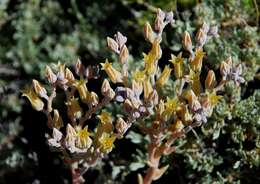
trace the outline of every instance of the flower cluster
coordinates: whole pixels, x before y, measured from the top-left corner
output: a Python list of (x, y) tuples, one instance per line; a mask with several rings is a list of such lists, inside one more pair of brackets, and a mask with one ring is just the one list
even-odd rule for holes
[[(46, 89), (38, 80), (33, 80), (33, 84), (31, 87), (27, 87), (23, 92), (23, 96), (27, 97), (35, 110), (44, 112), (47, 116), (48, 121), (48, 125), (52, 130), (52, 136), (47, 135), (47, 141), (50, 146), (56, 150), (60, 151), (64, 155), (64, 160), (73, 166), (73, 170), (77, 170), (78, 173), (74, 173), (75, 176), (82, 175), (87, 168), (96, 164), (96, 162), (107, 154), (113, 150), (115, 138), (122, 138), (123, 132), (119, 135), (113, 129), (122, 129), (121, 127), (117, 128), (114, 128), (112, 115), (106, 111), (98, 112), (114, 98), (115, 94), (114, 90), (111, 87), (108, 80), (104, 80), (101, 88), (102, 100), (95, 92), (88, 89), (87, 84), (90, 79), (98, 79), (98, 68), (95, 66), (84, 67), (80, 60), (78, 60), (75, 66), (75, 74), (67, 67), (63, 64), (59, 63), (51, 67), (46, 65), (45, 73), (45, 77), (50, 87)], [(55, 108), (54, 109), (57, 87), (64, 91), (66, 98), (64, 105), (67, 109), (67, 113), (62, 112)], [(92, 116), (96, 116), (98, 123), (94, 129), (89, 129), (88, 124), (94, 122), (89, 122)], [(78, 177), (75, 182), (83, 181), (82, 177)], [(117, 120), (122, 124), (122, 119)]]
[[(167, 155), (175, 151), (173, 144), (176, 139), (184, 135), (195, 127), (207, 122), (207, 120), (212, 114), (214, 108), (222, 97), (217, 94), (222, 88), (224, 84), (232, 80), (237, 84), (244, 82), (244, 80), (241, 76), (241, 65), (236, 66), (232, 66), (231, 57), (227, 61), (223, 61), (220, 68), (222, 76), (222, 80), (218, 82), (213, 70), (208, 70), (205, 78), (201, 77), (203, 65), (203, 59), (206, 54), (203, 50), (203, 47), (209, 38), (218, 36), (217, 27), (204, 23), (197, 33), (195, 38), (196, 44), (193, 44), (189, 33), (185, 32), (183, 38), (183, 46), (186, 56), (188, 52), (188, 58), (183, 57), (182, 51), (176, 56), (172, 54), (168, 64), (162, 69), (158, 65), (162, 55), (162, 50), (160, 46), (162, 39), (162, 33), (165, 26), (170, 23), (174, 23), (172, 12), (164, 12), (158, 9), (156, 18), (153, 29), (149, 23), (145, 23), (144, 32), (145, 39), (151, 44), (151, 48), (149, 52), (143, 54), (143, 65), (133, 71), (126, 70), (128, 65), (126, 58), (122, 64), (122, 73), (113, 68), (112, 64), (109, 64), (110, 70), (104, 69), (112, 82), (122, 84), (122, 74), (126, 74), (123, 83), (124, 87), (121, 86), (116, 88), (115, 100), (119, 102), (123, 103), (124, 110), (130, 120), (136, 121), (142, 132), (150, 137), (150, 143), (147, 148), (148, 156), (147, 162), (149, 167), (146, 173), (145, 177), (138, 175), (139, 184), (148, 184), (155, 180), (159, 179), (169, 166), (167, 165), (160, 168), (160, 159), (162, 155)], [(119, 48), (118, 33), (114, 39), (108, 37), (108, 45), (111, 50), (119, 55), (119, 61), (122, 61), (122, 51), (114, 48)], [(163, 90), (166, 85), (171, 86), (171, 96), (163, 96)], [(108, 65), (106, 61), (102, 66)], [(123, 50), (128, 50), (125, 46)], [(110, 71), (114, 71), (112, 76)]]
[[(82, 164), (85, 169), (95, 164), (98, 159), (102, 158), (114, 148), (114, 141), (118, 138), (122, 138), (128, 129), (135, 123), (139, 126), (142, 132), (151, 139), (147, 149), (148, 154), (147, 163), (149, 167), (144, 178), (140, 173), (138, 177), (139, 184), (148, 184), (160, 178), (167, 169), (168, 165), (160, 167), (160, 158), (171, 153), (176, 149), (173, 144), (176, 139), (183, 136), (195, 127), (199, 126), (207, 121), (221, 97), (217, 94), (222, 88), (224, 84), (232, 80), (237, 84), (245, 82), (241, 76), (242, 70), (241, 65), (233, 66), (231, 57), (221, 63), (220, 70), (223, 79), (218, 82), (213, 70), (208, 70), (205, 79), (201, 74), (203, 70), (203, 58), (207, 55), (202, 49), (208, 39), (217, 35), (217, 27), (204, 23), (197, 33), (194, 45), (189, 33), (185, 32), (183, 38), (183, 51), (176, 56), (172, 54), (168, 64), (161, 70), (159, 63), (163, 54), (160, 45), (164, 28), (169, 24), (174, 24), (173, 12), (164, 12), (158, 9), (153, 29), (149, 22), (144, 25), (144, 37), (152, 45), (149, 53), (143, 53), (143, 63), (133, 71), (129, 68), (129, 51), (126, 45), (128, 39), (118, 31), (113, 38), (107, 37), (108, 48), (118, 55), (120, 68), (115, 67), (107, 58), (101, 65), (109, 79), (104, 79), (101, 88), (101, 97), (95, 92), (88, 89), (87, 84), (90, 79), (96, 79), (100, 77), (98, 67), (89, 65), (86, 69), (79, 59), (75, 67), (75, 76), (68, 67), (60, 63), (51, 67), (47, 66), (45, 72), (46, 79), (50, 85), (50, 93), (36, 80), (33, 80), (33, 86), (25, 90), (23, 95), (27, 97), (35, 110), (45, 112), (48, 118), (48, 126), (53, 129), (52, 137), (48, 136), (49, 145), (61, 151), (67, 161), (77, 168)], [(66, 96), (67, 118), (69, 122), (65, 125), (63, 118), (58, 110), (53, 107), (53, 101), (56, 96), (56, 88), (60, 88), (64, 91)], [(101, 109), (112, 101), (122, 104), (124, 113), (114, 118), (111, 113)], [(88, 124), (93, 115), (99, 122), (95, 128), (90, 130)], [(163, 92), (166, 86), (171, 88), (171, 95), (165, 96)], [(109, 80), (113, 83), (115, 89), (111, 88)], [(78, 181), (83, 179), (78, 177)]]

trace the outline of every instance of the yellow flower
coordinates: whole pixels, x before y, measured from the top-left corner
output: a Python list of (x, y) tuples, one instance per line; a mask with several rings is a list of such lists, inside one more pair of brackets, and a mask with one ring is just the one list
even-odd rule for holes
[(110, 113), (106, 112), (102, 112), (101, 114), (97, 116), (100, 120), (102, 124), (111, 123), (112, 123), (112, 118)]
[(32, 106), (35, 110), (39, 111), (43, 110), (44, 104), (40, 98), (38, 96), (33, 89), (29, 87), (30, 88), (26, 88), (23, 92), (22, 96), (24, 96), (28, 98)]
[(65, 70), (65, 77), (71, 85), (72, 83), (73, 85), (73, 83), (75, 80), (73, 73), (67, 68)]
[(198, 95), (200, 94), (201, 90), (200, 75), (200, 73), (199, 72), (195, 72), (192, 70), (190, 70), (190, 73), (188, 77), (191, 83), (191, 87), (195, 94)]
[(167, 102), (165, 104), (166, 109), (171, 110), (169, 111), (173, 111), (176, 110), (178, 103), (178, 102), (177, 98), (171, 98), (173, 99), (167, 98)]
[(147, 79), (144, 79), (143, 83), (144, 93), (144, 98), (147, 99), (152, 91), (153, 91), (152, 85), (149, 78), (145, 78)]
[(154, 60), (158, 60), (161, 56), (162, 52), (160, 46), (160, 41), (162, 41), (158, 39), (154, 41), (152, 45), (152, 49), (150, 50), (149, 54)]
[(71, 97), (73, 98), (69, 99), (69, 101), (65, 103), (67, 106), (68, 114), (70, 118), (74, 118), (78, 119), (81, 118), (81, 117), (83, 113), (78, 101), (78, 98)]
[(114, 144), (113, 144), (116, 138), (116, 136), (115, 135), (111, 135), (105, 132), (104, 131), (99, 139), (99, 142), (101, 147), (101, 151), (107, 153), (111, 151), (112, 151), (113, 147), (114, 149)]
[(210, 93), (207, 92), (208, 98), (211, 106), (214, 107), (216, 104), (217, 106), (218, 101), (222, 98), (222, 96), (216, 95), (216, 91), (214, 91)]
[(160, 40), (155, 40), (152, 45), (152, 48), (148, 54), (143, 54), (144, 58), (145, 66), (145, 71), (146, 71), (148, 75), (153, 74), (156, 70), (156, 61), (160, 59), (162, 51), (161, 52), (160, 44)]
[(195, 56), (193, 60), (190, 61), (190, 63), (192, 70), (196, 72), (200, 72), (201, 70), (203, 58), (205, 54), (202, 49), (197, 49), (195, 52)]
[(184, 127), (184, 126), (181, 120), (177, 119), (176, 122), (171, 125), (171, 130), (174, 131), (181, 131)]
[(184, 73), (183, 68), (184, 58), (182, 58), (182, 53), (180, 52), (177, 56), (177, 58), (175, 55), (171, 54), (171, 59), (169, 60), (174, 66), (174, 74), (177, 79), (183, 77)]
[(110, 64), (106, 58), (105, 63), (101, 63), (102, 69), (103, 71), (104, 69), (106, 73), (113, 83), (122, 82), (122, 77), (121, 73), (114, 68), (113, 67), (111, 62)]
[(175, 111), (177, 110), (178, 100), (175, 98), (169, 99), (171, 98), (167, 98), (167, 102), (165, 104), (165, 109), (162, 114), (162, 119), (165, 121), (169, 121), (171, 118), (174, 112)]
[(59, 113), (57, 109), (54, 109), (54, 115), (52, 120), (53, 122), (54, 127), (59, 130), (63, 125), (63, 121), (62, 118)]
[(148, 55), (144, 53), (143, 54), (145, 66), (145, 72), (149, 75), (150, 75), (154, 73), (156, 69), (155, 65), (155, 61), (153, 57), (149, 54)]
[(167, 67), (166, 65), (162, 73), (159, 78), (156, 82), (156, 85), (160, 87), (164, 85), (168, 80), (171, 72), (173, 70), (171, 69), (170, 68), (167, 64)]
[(210, 70), (207, 75), (205, 82), (205, 88), (208, 90), (212, 90), (216, 85), (217, 84), (215, 74), (213, 70)]
[(92, 139), (90, 137), (90, 132), (88, 132), (88, 126), (85, 126), (83, 130), (81, 126), (77, 126), (76, 128), (77, 136), (76, 146), (82, 149), (87, 148), (89, 148), (90, 147), (92, 143)]
[(133, 81), (134, 79), (137, 83), (138, 82), (142, 81), (145, 77), (145, 73), (146, 72), (137, 70), (132, 74), (133, 77)]
[(85, 103), (87, 103), (90, 99), (90, 93), (87, 88), (86, 83), (86, 81), (82, 79), (78, 81), (77, 80), (75, 84), (74, 84), (78, 91), (80, 96), (80, 99)]

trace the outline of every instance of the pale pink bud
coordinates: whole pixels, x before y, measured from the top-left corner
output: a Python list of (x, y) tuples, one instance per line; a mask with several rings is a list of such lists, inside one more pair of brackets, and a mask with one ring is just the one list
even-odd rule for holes
[(109, 99), (113, 99), (115, 95), (115, 93), (113, 89), (111, 87), (108, 80), (106, 79), (104, 79), (101, 89), (101, 91), (102, 95)]
[(75, 80), (73, 73), (67, 68), (65, 70), (65, 79), (66, 79), (70, 82), (68, 83), (73, 83)]
[(46, 90), (37, 80), (33, 79), (33, 86), (36, 93), (37, 94), (41, 97), (46, 98), (44, 99), (48, 99), (47, 92)]
[(116, 32), (118, 33), (114, 35), (116, 42), (117, 43), (120, 50), (121, 50), (127, 41), (127, 37), (123, 36), (120, 32)]
[(153, 43), (155, 35), (153, 34), (155, 34), (152, 29), (151, 24), (150, 26), (149, 22), (146, 22), (146, 23), (144, 27), (144, 31), (145, 39), (146, 39), (151, 43)]
[(113, 39), (109, 37), (107, 37), (107, 44), (108, 48), (117, 53), (119, 53), (119, 46), (117, 42)]
[(57, 109), (54, 109), (53, 124), (55, 128), (59, 129), (63, 126), (63, 122), (61, 117)]
[(95, 92), (91, 92), (90, 95), (90, 102), (92, 106), (97, 106), (99, 102), (99, 100), (98, 96)]
[(75, 67), (75, 71), (78, 76), (83, 76), (85, 71), (85, 68), (80, 59), (78, 57)]
[(127, 99), (124, 101), (123, 108), (126, 113), (128, 113), (132, 112), (134, 108), (130, 100)]
[(128, 58), (129, 56), (129, 52), (126, 46), (124, 45), (120, 52), (120, 57), (119, 55), (120, 61), (120, 63), (123, 64), (127, 63)]
[(121, 118), (119, 118), (116, 123), (116, 129), (119, 134), (123, 135), (126, 131), (128, 127), (127, 123)]
[(199, 30), (196, 35), (196, 39), (198, 46), (199, 47), (203, 47), (206, 42), (207, 38), (207, 34), (202, 30), (204, 29), (199, 29)]
[(186, 30), (183, 37), (183, 45), (184, 49), (190, 52), (191, 54), (192, 50), (192, 43), (190, 35)]
[(57, 80), (57, 77), (53, 72), (49, 66), (46, 66), (45, 71), (45, 77), (50, 84), (54, 84)]
[(213, 70), (210, 70), (207, 75), (205, 82), (205, 85), (206, 89), (212, 90), (216, 85), (216, 79), (215, 74)]

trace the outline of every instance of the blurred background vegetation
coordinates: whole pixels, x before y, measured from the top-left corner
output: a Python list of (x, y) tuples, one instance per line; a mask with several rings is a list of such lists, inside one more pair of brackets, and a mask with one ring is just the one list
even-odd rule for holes
[[(70, 183), (70, 172), (63, 164), (58, 154), (50, 152), (45, 142), (45, 133), (49, 132), (44, 115), (31, 110), (30, 104), (21, 98), (20, 90), (30, 83), (32, 78), (43, 79), (43, 68), (48, 64), (60, 61), (72, 66), (79, 57), (85, 65), (93, 65), (103, 61), (107, 57), (113, 58), (106, 46), (106, 36), (110, 36), (119, 31), (128, 37), (128, 46), (132, 57), (133, 68), (142, 58), (142, 52), (148, 50), (149, 46), (143, 38), (142, 27), (146, 21), (152, 21), (157, 7), (167, 11), (174, 11), (175, 23), (172, 27), (168, 27), (163, 37), (162, 49), (164, 54), (161, 63), (166, 63), (171, 53), (177, 53), (182, 50), (181, 39), (185, 30), (194, 35), (198, 27), (205, 21), (212, 25), (218, 25), (220, 37), (209, 41), (206, 45), (205, 50), (207, 54), (205, 62), (207, 68), (217, 69), (222, 60), (231, 55), (235, 63), (242, 63), (246, 83), (239, 87), (230, 84), (225, 89), (226, 94), (216, 109), (213, 116), (206, 125), (196, 130), (199, 138), (190, 133), (187, 138), (177, 142), (178, 151), (163, 161), (172, 165), (164, 176), (155, 183), (167, 184), (169, 180), (178, 183), (260, 183), (260, 51), (259, 16), (260, 2), (256, 0), (122, 0), (99, 0), (95, 1), (73, 0), (0, 0), (0, 152), (0, 183), (32, 183)], [(148, 141), (137, 129), (133, 128), (128, 134), (127, 139), (116, 141), (116, 148), (103, 162), (84, 176), (91, 183), (136, 183), (136, 174), (145, 170), (145, 148), (139, 145)]]

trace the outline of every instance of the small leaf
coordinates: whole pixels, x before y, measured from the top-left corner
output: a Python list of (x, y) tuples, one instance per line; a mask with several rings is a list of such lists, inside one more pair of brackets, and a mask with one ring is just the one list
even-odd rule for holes
[(126, 136), (126, 138), (131, 140), (132, 143), (138, 144), (142, 142), (142, 136), (139, 134), (132, 131), (130, 131)]
[(131, 163), (130, 166), (129, 165), (131, 171), (135, 171), (141, 168), (145, 167), (145, 164), (141, 162), (133, 162), (135, 163)]
[(236, 161), (236, 162), (233, 167), (235, 169), (237, 169), (240, 165), (241, 162), (240, 161)]
[(220, 129), (219, 128), (215, 130), (213, 134), (213, 138), (211, 139), (215, 140), (218, 139), (218, 138), (220, 134)]

